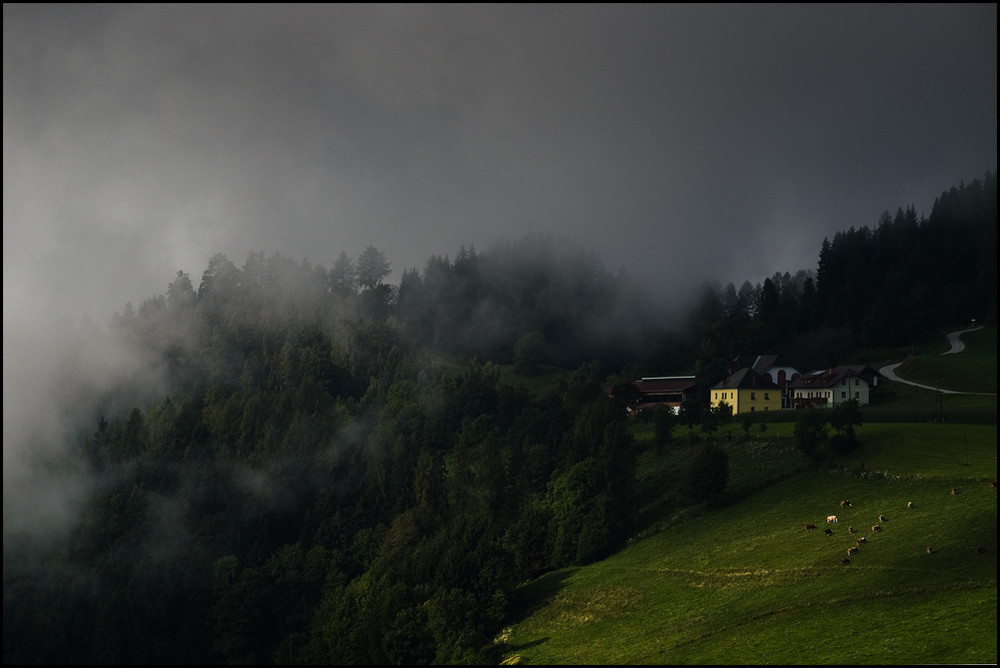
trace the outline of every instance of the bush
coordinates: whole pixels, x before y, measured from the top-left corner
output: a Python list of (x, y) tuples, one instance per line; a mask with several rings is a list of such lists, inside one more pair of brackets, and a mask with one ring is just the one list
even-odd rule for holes
[(685, 469), (682, 479), (682, 490), (685, 496), (694, 503), (707, 502), (711, 504), (717, 504), (721, 499), (729, 477), (729, 465), (728, 456), (722, 448), (710, 442), (704, 442), (694, 452)]

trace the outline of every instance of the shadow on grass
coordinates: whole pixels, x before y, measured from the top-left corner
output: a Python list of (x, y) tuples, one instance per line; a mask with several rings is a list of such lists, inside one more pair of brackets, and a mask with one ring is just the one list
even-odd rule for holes
[(509, 651), (514, 652), (526, 649), (532, 647), (540, 645), (550, 640), (550, 636), (546, 636), (539, 639), (520, 644), (512, 645), (508, 646)]
[[(539, 609), (549, 604), (564, 587), (566, 580), (576, 572), (578, 568), (566, 568), (546, 573), (518, 588), (513, 595), (511, 603), (511, 614), (507, 623), (516, 623), (522, 621)], [(549, 638), (544, 638), (531, 644), (539, 644)], [(520, 647), (526, 647), (531, 645), (523, 645)]]

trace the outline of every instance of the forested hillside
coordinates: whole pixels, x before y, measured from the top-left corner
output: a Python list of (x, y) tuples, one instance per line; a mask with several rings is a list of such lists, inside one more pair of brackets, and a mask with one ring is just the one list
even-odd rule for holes
[[(112, 330), (153, 371), (106, 399), (105, 410), (141, 396), (150, 400), (98, 418), (66, 466), (83, 467), (94, 489), (70, 542), (40, 555), (16, 539), (5, 542), (5, 659), (16, 662), (223, 662), (408, 663), (489, 661), (489, 641), (503, 619), (508, 595), (516, 584), (547, 568), (592, 560), (606, 553), (629, 531), (632, 452), (623, 407), (601, 394), (604, 375), (597, 364), (582, 364), (567, 382), (536, 398), (500, 384), (497, 365), (469, 358), (456, 366), (433, 360), (395, 315), (396, 293), (382, 282), (387, 262), (373, 247), (355, 264), (345, 261), (330, 273), (277, 256), (252, 255), (241, 269), (220, 255), (213, 257), (196, 290), (183, 272), (158, 296), (116, 317)], [(452, 307), (443, 295), (438, 314)]]
[[(504, 624), (513, 587), (549, 569), (593, 561), (618, 548), (636, 527), (635, 446), (626, 421), (624, 388), (640, 373), (697, 373), (706, 388), (736, 354), (800, 347), (842, 356), (859, 346), (897, 346), (951, 325), (996, 319), (996, 179), (989, 175), (942, 193), (928, 219), (919, 219), (911, 208), (822, 242), (817, 270), (778, 275), (755, 285), (711, 287), (667, 310), (652, 285), (637, 286), (627, 274), (611, 274), (593, 257), (543, 236), (429, 259), (423, 271), (407, 270), (396, 285), (386, 283), (390, 261), (373, 245), (356, 259), (342, 253), (329, 267), (253, 252), (240, 267), (223, 255), (212, 256), (197, 285), (181, 270), (162, 294), (119, 312), (109, 330), (143, 372), (125, 376), (112, 391), (79, 399), (93, 408), (69, 454), (48, 465), (87, 480), (88, 495), (68, 541), (53, 543), (4, 530), (4, 661), (12, 663), (491, 663), (500, 657), (491, 640)], [(529, 376), (547, 364), (568, 372), (537, 395), (501, 382), (500, 364)]]

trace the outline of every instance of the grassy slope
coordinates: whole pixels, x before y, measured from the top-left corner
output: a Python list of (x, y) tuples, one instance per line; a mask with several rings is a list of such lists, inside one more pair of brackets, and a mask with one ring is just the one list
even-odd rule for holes
[[(744, 498), (725, 509), (711, 511), (695, 508), (678, 513), (672, 503), (649, 500), (641, 539), (602, 562), (548, 574), (522, 587), (518, 602), (521, 612), (505, 634), (509, 661), (530, 664), (725, 664), (796, 663), (820, 664), (997, 663), (997, 491), (986, 482), (996, 479), (996, 425), (930, 424), (865, 424), (857, 430), (862, 446), (834, 471), (807, 469), (788, 439), (792, 424), (772, 424), (763, 435), (754, 428), (748, 437), (735, 425), (727, 427), (731, 470), (729, 490)], [(693, 446), (679, 442), (663, 453), (646, 452), (640, 460), (639, 489), (670, 489), (669, 484)], [(984, 346), (971, 351), (996, 376), (995, 328)], [(869, 538), (847, 566), (839, 562), (860, 534)], [(821, 533), (830, 512), (841, 516), (830, 537)], [(887, 516), (883, 532), (870, 532), (880, 513)], [(764, 489), (750, 493), (764, 479), (779, 480)], [(956, 364), (962, 354), (932, 360)], [(962, 397), (951, 394), (947, 400), (961, 408)], [(841, 498), (850, 498), (855, 506), (841, 510)], [(649, 437), (648, 430), (637, 429), (637, 440)], [(820, 530), (804, 531), (807, 522), (816, 523)], [(910, 397), (897, 398), (905, 409)], [(852, 523), (858, 534), (846, 533)]]
[[(586, 567), (553, 572), (524, 587), (524, 602), (535, 607), (509, 631), (510, 650), (524, 663), (570, 664), (665, 663), (996, 663), (997, 492), (983, 481), (960, 481), (953, 478), (915, 478), (811, 471), (788, 478), (725, 509), (692, 515), (604, 560)], [(802, 528), (809, 521), (824, 529), (829, 512), (841, 516), (832, 536)], [(839, 562), (859, 534), (870, 539), (845, 567)], [(976, 477), (996, 475), (993, 465), (969, 470)], [(888, 517), (879, 534), (869, 530), (882, 513)], [(855, 506), (842, 511), (840, 498), (850, 498)], [(846, 526), (853, 524), (859, 533), (849, 536)]]
[(944, 354), (950, 347), (944, 335), (937, 341), (914, 350), (906, 350), (870, 352), (865, 362), (876, 368), (897, 361), (903, 362), (895, 371), (901, 377), (923, 385), (938, 387), (964, 392), (997, 393), (997, 369), (996, 365), (997, 327), (991, 326), (967, 333), (961, 337), (967, 349), (957, 354)]

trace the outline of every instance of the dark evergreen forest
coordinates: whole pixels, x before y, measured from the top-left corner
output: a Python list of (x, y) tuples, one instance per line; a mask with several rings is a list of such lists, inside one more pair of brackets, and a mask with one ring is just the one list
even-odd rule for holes
[[(636, 528), (635, 462), (640, 450), (627, 428), (626, 389), (639, 375), (696, 373), (705, 390), (724, 376), (730, 360), (741, 354), (796, 351), (843, 361), (860, 348), (902, 347), (957, 326), (996, 322), (996, 176), (990, 173), (941, 193), (927, 218), (910, 207), (821, 241), (817, 268), (724, 287), (707, 281), (699, 294), (683, 298), (683, 308), (664, 309), (654, 286), (636, 284), (627, 273), (609, 273), (594, 256), (538, 234), (480, 251), (429, 258), (423, 271), (406, 270), (397, 284), (386, 284), (390, 261), (373, 245), (355, 259), (343, 253), (328, 267), (253, 252), (240, 267), (221, 254), (212, 256), (197, 285), (182, 270), (158, 296), (125, 308), (110, 323), (110, 333), (152, 370), (88, 400), (95, 406), (67, 455), (48, 465), (89, 478), (92, 490), (67, 541), (54, 544), (4, 531), (4, 663), (237, 663), (497, 663), (500, 650), (492, 641), (505, 624), (515, 586), (550, 569), (589, 563), (619, 548)], [(553, 366), (572, 371), (535, 394), (500, 380), (506, 364), (527, 376)], [(697, 488), (677, 482), (691, 502), (703, 501)]]

